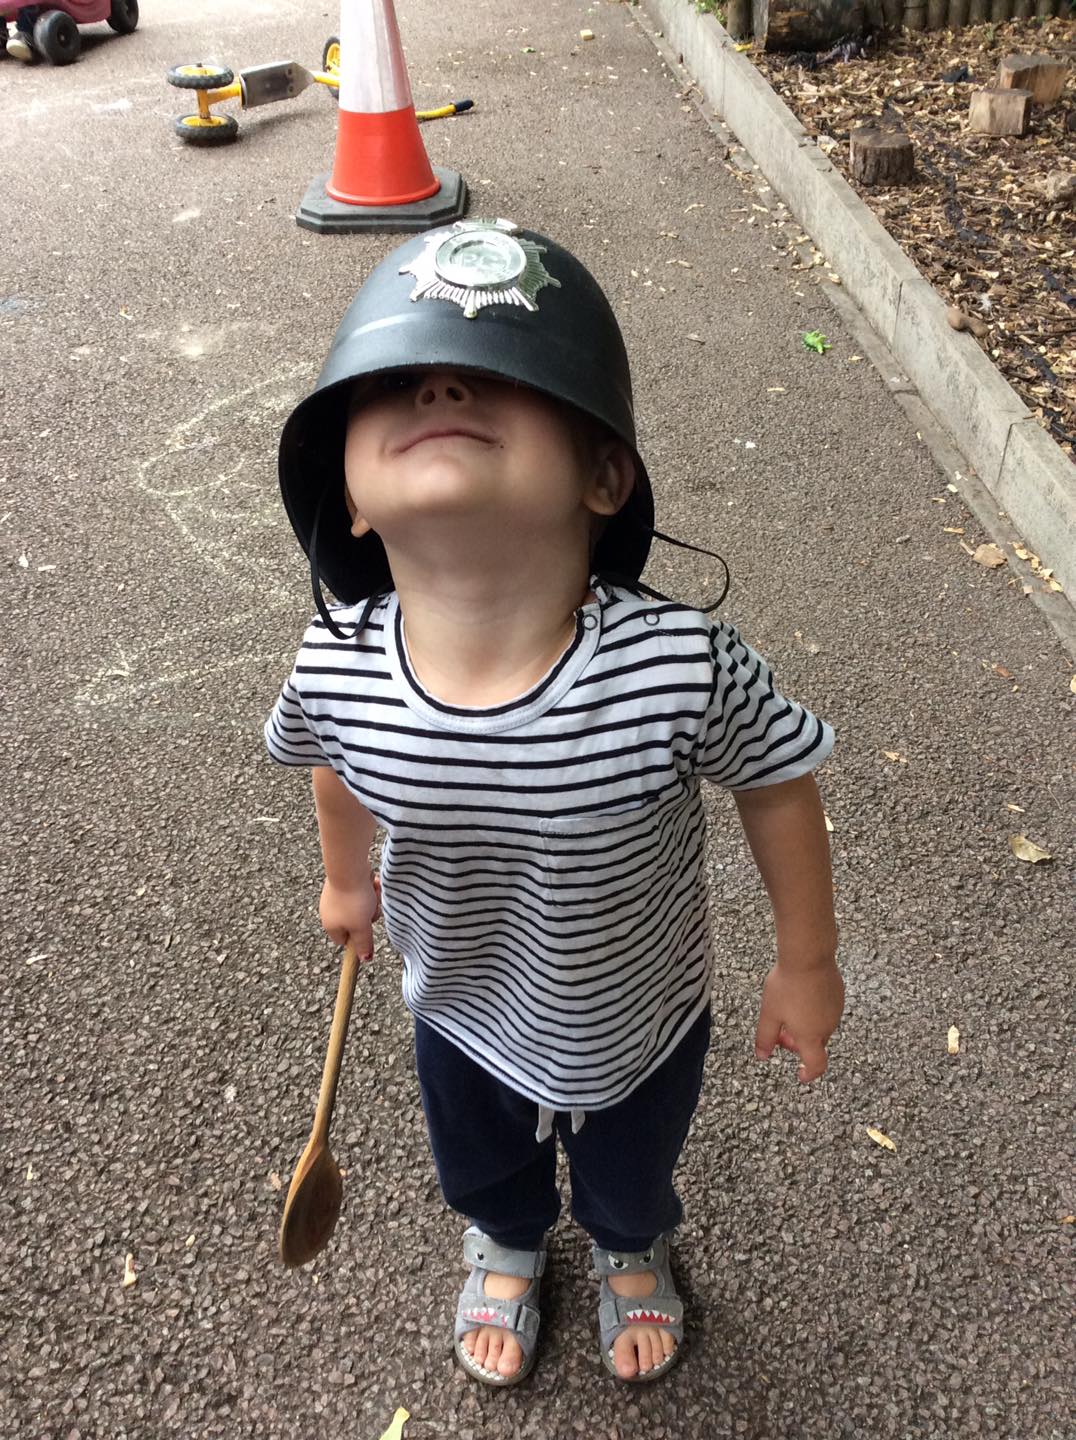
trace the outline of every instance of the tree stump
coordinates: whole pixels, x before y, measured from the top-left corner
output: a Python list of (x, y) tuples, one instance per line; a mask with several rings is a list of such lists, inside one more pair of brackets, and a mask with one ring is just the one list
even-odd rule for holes
[(968, 22), (968, 0), (949, 0), (947, 19), (948, 28), (955, 30), (963, 28)]
[(972, 94), (969, 110), (969, 128), (974, 131), (995, 136), (1021, 136), (1026, 134), (1029, 126), (1032, 99), (1030, 91), (989, 87)]
[(902, 131), (871, 125), (855, 128), (850, 135), (850, 166), (853, 177), (865, 185), (896, 185), (909, 182), (914, 176), (914, 154), (911, 141)]
[(909, 0), (905, 5), (903, 20), (903, 27), (910, 32), (919, 32), (925, 30), (927, 25), (927, 7), (925, 3), (918, 3), (918, 0)]
[(1012, 0), (992, 0), (990, 15), (991, 23), (1002, 23), (1009, 20), (1012, 16)]
[(1067, 73), (1066, 62), (1041, 54), (1031, 55), (1010, 55), (1000, 61), (994, 85), (1001, 89), (1017, 89), (1029, 91), (1036, 105), (1049, 106), (1056, 102), (1064, 89)]
[(848, 36), (862, 34), (864, 22), (864, 0), (752, 0), (753, 32), (756, 46), (772, 51), (820, 50)]
[(739, 40), (750, 37), (751, 31), (751, 7), (750, 0), (728, 0), (726, 8), (726, 28), (728, 32), (734, 39)]
[(928, 0), (926, 15), (926, 29), (933, 31), (945, 28), (948, 16), (949, 0)]
[(987, 0), (969, 0), (968, 24), (974, 25), (986, 23), (988, 16), (988, 5)]

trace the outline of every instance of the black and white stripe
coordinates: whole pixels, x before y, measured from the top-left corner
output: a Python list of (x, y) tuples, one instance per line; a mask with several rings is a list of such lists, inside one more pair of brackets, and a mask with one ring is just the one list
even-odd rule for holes
[[(359, 638), (336, 641), (319, 620), (308, 628), (296, 665), (264, 730), (270, 754), (286, 765), (330, 765), (387, 831), (381, 870), (383, 910), (388, 936), (404, 958), (403, 995), (413, 1011), (519, 1093), (553, 1109), (594, 1109), (617, 1103), (666, 1058), (708, 1002), (713, 959), (703, 867), (705, 835), (699, 779), (741, 790), (795, 778), (820, 764), (833, 745), (831, 729), (775, 689), (768, 666), (730, 626), (674, 603), (646, 601), (616, 587), (597, 587), (597, 600), (578, 612), (575, 639), (550, 671), (526, 696), (488, 709), (448, 706), (426, 693), (410, 667), (396, 596), (381, 603)], [(358, 619), (356, 607), (336, 613), (343, 629)]]

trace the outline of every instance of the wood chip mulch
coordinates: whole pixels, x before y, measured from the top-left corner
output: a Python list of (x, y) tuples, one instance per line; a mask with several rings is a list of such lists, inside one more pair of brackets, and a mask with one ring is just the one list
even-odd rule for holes
[[(1050, 203), (1041, 188), (1049, 175), (1076, 174), (1076, 19), (1050, 18), (869, 39), (861, 57), (819, 65), (808, 56), (751, 53), (756, 65), (946, 302), (988, 322), (989, 332), (979, 341), (1011, 385), (1061, 447), (1076, 459), (1076, 201)], [(995, 138), (968, 131), (967, 116), (972, 91), (991, 83), (998, 63), (1005, 55), (1039, 53), (1066, 60), (1071, 69), (1061, 99), (1049, 109), (1034, 108), (1031, 129), (1023, 138)], [(902, 126), (915, 146), (915, 182), (888, 189), (860, 186), (849, 176), (849, 130), (880, 120)], [(970, 78), (949, 84), (941, 76), (966, 65)]]

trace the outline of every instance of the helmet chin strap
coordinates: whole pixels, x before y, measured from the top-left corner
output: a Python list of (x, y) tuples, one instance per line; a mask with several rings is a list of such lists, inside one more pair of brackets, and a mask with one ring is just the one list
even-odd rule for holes
[(361, 615), (349, 634), (337, 625), (326, 603), (320, 580), (320, 572), (317, 557), (317, 549), (319, 530), (324, 505), (329, 492), (327, 488), (322, 491), (316, 507), (311, 532), (308, 554), (312, 589), (315, 606), (326, 627), (335, 638), (344, 641), (356, 638), (366, 627), (373, 611), (381, 600), (390, 592), (386, 589), (378, 590), (367, 598)]
[[(717, 559), (722, 565), (725, 575), (725, 580), (721, 592), (716, 601), (697, 607), (704, 613), (711, 613), (717, 610), (726, 598), (730, 586), (731, 576), (727, 562), (717, 553), (681, 540), (658, 531), (652, 527), (647, 528), (652, 538)], [(668, 597), (653, 589), (639, 580), (623, 576), (608, 570), (602, 570), (599, 577), (608, 580), (653, 599), (669, 601)]]

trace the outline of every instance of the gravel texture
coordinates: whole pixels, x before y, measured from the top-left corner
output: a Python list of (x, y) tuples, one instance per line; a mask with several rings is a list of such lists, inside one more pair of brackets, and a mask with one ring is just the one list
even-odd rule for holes
[[(239, 144), (219, 152), (183, 148), (171, 131), (185, 97), (163, 83), (169, 65), (210, 57), (238, 67), (286, 57), (314, 66), (336, 17), (331, 5), (146, 1), (133, 37), (90, 31), (81, 61), (65, 71), (1, 60), (6, 253), (0, 308), (0, 558), (5, 612), (1, 866), (5, 905), (0, 1118), (0, 1433), (7, 1437), (379, 1437), (399, 1404), (411, 1411), (406, 1440), (920, 1437), (983, 1436), (1059, 1440), (1071, 1435), (1071, 1063), (1072, 665), (1011, 572), (975, 565), (947, 525), (975, 547), (985, 536), (833, 311), (741, 210), (757, 199), (726, 168), (723, 149), (623, 5), (572, 0), (413, 0), (399, 9), (418, 103), (473, 95), (474, 113), (424, 130), (432, 158), (466, 174), (478, 214), (506, 215), (557, 235), (595, 269), (619, 310), (635, 361), (641, 433), (666, 529), (725, 553), (734, 574), (727, 612), (771, 659), (784, 686), (835, 723), (839, 747), (821, 777), (832, 833), (848, 1006), (827, 1079), (801, 1091), (789, 1066), (750, 1058), (758, 986), (771, 946), (767, 904), (724, 795), (712, 796), (714, 917), (722, 956), (708, 1084), (682, 1164), (686, 1216), (676, 1262), (690, 1311), (684, 1364), (654, 1388), (622, 1388), (601, 1370), (584, 1237), (566, 1224), (555, 1233), (540, 1366), (524, 1388), (491, 1394), (466, 1381), (449, 1357), (462, 1223), (443, 1209), (429, 1165), (396, 960), (383, 951), (360, 983), (332, 1137), (347, 1191), (335, 1242), (306, 1272), (285, 1273), (274, 1258), (283, 1191), (312, 1119), (337, 969), (316, 922), (317, 838), (305, 783), (264, 758), (259, 727), (288, 668), (309, 608), (302, 563), (276, 496), (275, 443), (284, 417), (315, 376), (338, 316), (387, 240), (310, 236), (291, 217), (311, 177), (329, 166), (336, 120), (325, 93), (242, 116)], [(705, 592), (707, 561), (656, 553), (649, 579), (686, 599)], [(1055, 855), (1052, 863), (1020, 864), (1007, 841), (1022, 832)], [(820, 328), (833, 348), (806, 352), (800, 334)]]

